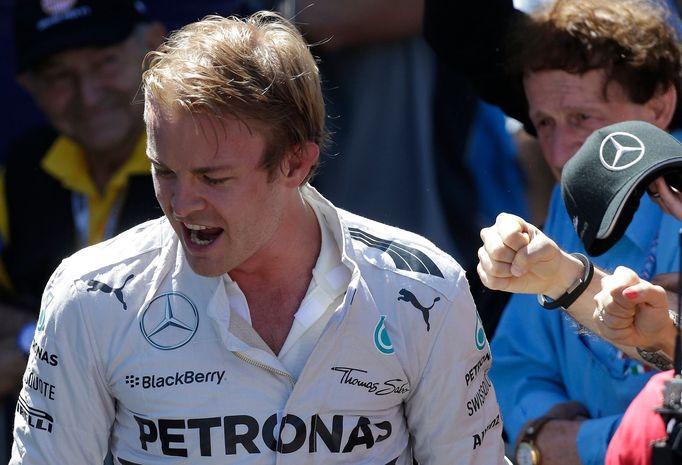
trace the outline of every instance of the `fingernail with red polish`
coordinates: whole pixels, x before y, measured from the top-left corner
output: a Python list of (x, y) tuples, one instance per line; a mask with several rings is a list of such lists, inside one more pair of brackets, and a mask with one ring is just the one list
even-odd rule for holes
[(636, 290), (630, 289), (625, 289), (623, 292), (623, 294), (626, 298), (633, 299), (637, 297), (638, 293)]

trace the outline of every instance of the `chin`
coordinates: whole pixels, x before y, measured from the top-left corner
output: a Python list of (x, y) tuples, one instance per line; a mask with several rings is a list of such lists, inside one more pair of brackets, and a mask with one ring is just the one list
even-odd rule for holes
[(187, 257), (187, 261), (194, 272), (199, 275), (205, 277), (217, 277), (227, 273), (230, 270), (226, 270), (225, 267), (221, 266), (217, 263), (209, 261), (210, 260), (191, 258), (193, 257)]
[(227, 272), (218, 267), (205, 264), (196, 263), (195, 261), (189, 259), (189, 264), (193, 271), (197, 274), (204, 277), (214, 277), (221, 276)]

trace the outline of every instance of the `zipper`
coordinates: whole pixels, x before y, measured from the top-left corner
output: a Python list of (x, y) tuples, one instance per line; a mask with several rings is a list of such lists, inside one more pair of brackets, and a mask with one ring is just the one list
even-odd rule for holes
[(277, 375), (283, 376), (289, 380), (292, 386), (294, 385), (296, 380), (293, 377), (293, 376), (286, 372), (275, 368), (258, 361), (252, 359), (248, 357), (244, 354), (240, 352), (233, 352), (236, 357), (249, 364), (258, 368), (260, 368)]

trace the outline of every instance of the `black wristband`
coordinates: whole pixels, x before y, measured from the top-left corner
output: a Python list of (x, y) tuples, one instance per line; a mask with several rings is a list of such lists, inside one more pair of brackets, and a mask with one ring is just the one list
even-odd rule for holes
[(580, 260), (584, 266), (583, 275), (579, 278), (569, 287), (565, 293), (555, 300), (541, 294), (538, 294), (538, 299), (539, 303), (543, 308), (548, 309), (567, 308), (576, 301), (589, 285), (594, 273), (594, 268), (593, 264), (585, 255), (578, 253), (573, 253), (570, 255)]

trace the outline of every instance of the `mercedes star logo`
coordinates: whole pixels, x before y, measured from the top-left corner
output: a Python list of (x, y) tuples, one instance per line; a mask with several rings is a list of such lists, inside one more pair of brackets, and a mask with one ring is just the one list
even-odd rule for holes
[(140, 329), (146, 340), (153, 346), (162, 350), (171, 350), (181, 347), (190, 341), (198, 329), (199, 317), (196, 307), (185, 295), (177, 292), (168, 292), (157, 296), (149, 303), (143, 312), (140, 321)]
[(602, 141), (599, 154), (602, 165), (607, 169), (611, 171), (620, 171), (629, 168), (641, 160), (645, 153), (645, 149), (644, 145), (640, 139), (634, 135), (626, 132), (615, 132), (610, 134)]

